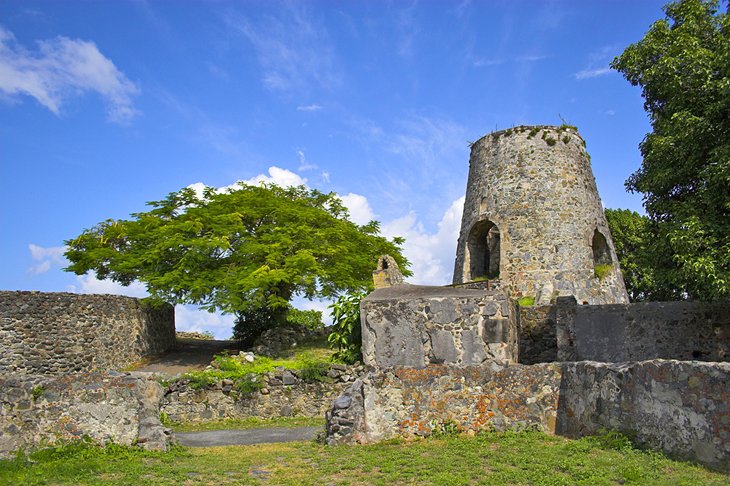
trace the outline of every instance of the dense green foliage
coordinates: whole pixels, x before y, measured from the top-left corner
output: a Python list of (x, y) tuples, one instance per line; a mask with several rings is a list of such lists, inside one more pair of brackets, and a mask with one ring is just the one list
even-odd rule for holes
[(640, 86), (653, 129), (639, 145), (644, 159), (642, 165), (627, 181), (627, 189), (643, 193), (645, 207), (652, 224), (651, 252), (657, 255), (656, 278), (671, 288), (680, 289), (683, 296), (708, 300), (730, 297), (730, 16), (718, 10), (718, 1), (682, 0), (665, 6), (666, 18), (654, 23), (643, 39), (627, 48), (612, 64), (631, 84)]
[(635, 449), (624, 437), (615, 434), (572, 440), (532, 431), (518, 432), (484, 433), (471, 437), (446, 433), (438, 437), (410, 442), (398, 440), (369, 445), (330, 447), (312, 442), (186, 449), (178, 447), (167, 453), (149, 452), (134, 448), (114, 446), (103, 450), (87, 444), (66, 446), (0, 462), (0, 484), (201, 484), (257, 484), (336, 485), (365, 484), (380, 485), (413, 484), (463, 485), (467, 484), (602, 485), (726, 485), (730, 479), (726, 474), (709, 471), (699, 466), (671, 460), (660, 454)]
[(682, 298), (681, 290), (673, 287), (671, 283), (661, 279), (662, 272), (657, 272), (656, 268), (662, 265), (666, 257), (655, 252), (652, 224), (648, 217), (629, 210), (617, 209), (606, 209), (605, 214), (628, 293), (632, 302), (644, 301), (677, 300)]
[(331, 347), (336, 350), (334, 358), (345, 363), (354, 363), (362, 359), (362, 354), (361, 350), (362, 342), (360, 314), (360, 302), (365, 296), (364, 292), (341, 295), (330, 307), (332, 311), (333, 324), (328, 339)]
[(326, 194), (303, 187), (282, 188), (272, 185), (253, 186), (241, 184), (222, 193), (207, 187), (200, 198), (191, 187), (171, 193), (164, 200), (147, 203), (153, 208), (149, 211), (133, 214), (130, 220), (106, 220), (66, 243), (68, 247), (65, 255), (71, 263), (66, 270), (81, 274), (92, 271), (101, 279), (108, 279), (127, 285), (136, 280), (144, 282), (153, 300), (197, 305), (204, 309), (236, 313), (242, 326), (265, 328), (285, 324), (290, 301), (295, 294), (307, 297), (334, 297), (344, 292), (365, 289), (370, 284), (377, 257), (383, 254), (392, 255), (407, 275), (408, 262), (401, 254), (402, 239), (396, 238), (391, 241), (379, 236), (379, 224), (374, 221), (362, 226), (349, 222), (347, 210), (333, 193)]

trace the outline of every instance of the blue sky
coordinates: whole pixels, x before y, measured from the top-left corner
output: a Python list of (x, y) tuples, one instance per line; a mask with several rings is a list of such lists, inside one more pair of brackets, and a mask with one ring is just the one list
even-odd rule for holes
[[(64, 272), (63, 242), (106, 218), (123, 218), (171, 192), (197, 182), (221, 188), (238, 180), (272, 180), (281, 184), (301, 184), (342, 195), (356, 221), (380, 220), (385, 234), (406, 236), (406, 253), (414, 263), (412, 283), (439, 284), (450, 283), (468, 167), (468, 143), (494, 130), (522, 124), (575, 124), (585, 138), (604, 207), (641, 210), (641, 196), (625, 193), (623, 182), (641, 163), (638, 144), (650, 129), (639, 91), (607, 66), (627, 45), (640, 39), (654, 21), (662, 17), (662, 1), (532, 1), (208, 2), (4, 2), (0, 3), (0, 176), (4, 189), (0, 195), (0, 289), (144, 294), (140, 284), (124, 289), (114, 284)], [(223, 338), (230, 335), (230, 317), (196, 312), (189, 307), (178, 309), (178, 329), (208, 330)], [(301, 307), (324, 308), (324, 303), (297, 302)]]

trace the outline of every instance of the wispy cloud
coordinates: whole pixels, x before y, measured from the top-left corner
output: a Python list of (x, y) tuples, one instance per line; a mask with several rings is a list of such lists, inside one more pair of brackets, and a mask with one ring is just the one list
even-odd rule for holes
[(412, 57), (414, 53), (414, 43), (416, 38), (420, 31), (420, 27), (415, 16), (416, 8), (419, 2), (413, 1), (410, 6), (401, 9), (397, 11), (395, 16), (397, 23), (398, 34), (397, 49), (399, 55), (403, 57)]
[(614, 46), (605, 46), (599, 50), (589, 54), (588, 59), (587, 67), (573, 74), (573, 77), (577, 80), (581, 80), (594, 78), (604, 76), (611, 73), (612, 69), (608, 65), (610, 61), (614, 56), (615, 50), (616, 50)]
[(504, 63), (504, 61), (500, 59), (478, 59), (473, 61), (472, 65), (475, 67), (487, 67), (491, 66), (500, 65)]
[(309, 163), (306, 158), (306, 156), (303, 149), (297, 150), (297, 155), (299, 162), (299, 166), (297, 170), (301, 172), (317, 169), (319, 167), (315, 164)]
[(476, 59), (471, 63), (475, 67), (487, 67), (501, 65), (508, 63), (529, 63), (549, 59), (551, 56), (541, 55), (521, 55), (509, 59), (487, 58), (482, 58)]
[(263, 16), (255, 19), (231, 14), (225, 18), (227, 24), (235, 32), (246, 38), (255, 48), (262, 71), (262, 82), (268, 90), (280, 92), (308, 92), (315, 88), (332, 89), (340, 84), (341, 76), (336, 66), (334, 49), (328, 38), (325, 26), (315, 20), (307, 11), (303, 4), (294, 3), (270, 16)]
[(31, 274), (38, 275), (49, 271), (52, 267), (65, 265), (66, 261), (64, 257), (64, 253), (66, 250), (66, 246), (50, 247), (43, 247), (32, 243), (28, 245), (28, 247), (31, 254), (31, 258), (35, 263), (28, 268), (28, 270)]
[(19, 44), (12, 32), (0, 26), (0, 91), (11, 99), (24, 95), (29, 96), (56, 115), (61, 115), (63, 105), (67, 99), (88, 92), (95, 92), (106, 101), (108, 120), (119, 123), (127, 123), (140, 113), (133, 106), (132, 97), (140, 92), (139, 88), (120, 71), (109, 58), (104, 56), (93, 42), (59, 37), (48, 40), (38, 41), (38, 50), (32, 51)]
[(322, 110), (323, 106), (316, 104), (311, 104), (309, 105), (301, 105), (296, 107), (297, 111), (308, 112), (314, 112)]
[(574, 74), (575, 79), (578, 80), (588, 79), (603, 76), (608, 74), (612, 71), (610, 67), (600, 67), (598, 68), (585, 69), (575, 73)]

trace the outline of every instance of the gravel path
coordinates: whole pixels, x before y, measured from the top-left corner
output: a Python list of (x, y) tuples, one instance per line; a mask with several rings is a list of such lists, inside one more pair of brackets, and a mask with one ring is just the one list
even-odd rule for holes
[(192, 447), (203, 447), (237, 445), (246, 445), (266, 443), (274, 443), (312, 440), (323, 427), (277, 427), (275, 428), (263, 428), (239, 430), (220, 430), (197, 432), (174, 433), (180, 445)]

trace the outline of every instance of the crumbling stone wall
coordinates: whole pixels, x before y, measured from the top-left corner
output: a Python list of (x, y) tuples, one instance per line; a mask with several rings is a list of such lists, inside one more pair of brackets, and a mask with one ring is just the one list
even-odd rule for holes
[(60, 373), (84, 371), (121, 369), (147, 356), (161, 353), (175, 346), (174, 310), (172, 306), (151, 307), (134, 298), (110, 295), (83, 295), (67, 293), (55, 293), (0, 291), (0, 374), (15, 373)]
[(423, 368), (397, 367), (372, 372), (356, 382), (337, 399), (328, 413), (327, 442), (331, 444), (354, 443), (369, 443), (399, 436), (426, 435), (452, 426), (464, 431), (532, 427), (548, 432), (575, 437), (596, 433), (602, 428), (617, 430), (631, 435), (638, 441), (682, 458), (694, 460), (718, 469), (730, 470), (730, 364), (655, 360), (635, 363), (613, 364), (590, 362), (537, 364), (529, 366), (516, 364), (464, 367), (433, 365)]
[(322, 417), (337, 397), (365, 371), (363, 365), (349, 366), (333, 364), (327, 375), (327, 382), (306, 382), (298, 376), (296, 371), (282, 370), (265, 374), (262, 379), (264, 384), (263, 388), (247, 394), (241, 394), (236, 391), (234, 382), (230, 380), (222, 380), (212, 387), (205, 389), (193, 389), (185, 379), (174, 383), (167, 388), (161, 403), (161, 410), (174, 422), (197, 422), (227, 419), (241, 419), (249, 417), (265, 418), (294, 416), (315, 417)]
[[(596, 304), (629, 302), (583, 140), (573, 127), (522, 126), (492, 133), (472, 144), (466, 196), (454, 272), (454, 283), (461, 283), (480, 278), (498, 278), (514, 297), (533, 296), (541, 304), (547, 304), (557, 296), (573, 295), (582, 303)], [(600, 278), (595, 275), (595, 265), (609, 265), (608, 274)]]
[(159, 402), (162, 396), (162, 388), (149, 373), (79, 373), (68, 375), (24, 375), (0, 376), (0, 457), (7, 457), (20, 448), (37, 447), (63, 440), (81, 439), (85, 435), (101, 445), (111, 442), (126, 445), (138, 444), (147, 449), (167, 449), (172, 435), (160, 423)]
[(474, 290), (455, 288), (419, 286), (403, 284), (375, 290), (361, 301), (361, 313), (363, 344), (363, 360), (366, 365), (381, 368), (400, 366), (422, 367), (431, 364), (477, 365), (488, 361), (517, 362), (517, 331), (514, 305), (503, 292)]
[(641, 361), (660, 358), (669, 359), (709, 361), (730, 361), (730, 316), (727, 303), (675, 302), (649, 302), (620, 305), (603, 305), (587, 306), (577, 305), (574, 299), (561, 298), (556, 305), (546, 306), (524, 307), (519, 309), (520, 354), (519, 361), (526, 364), (549, 361), (566, 361), (589, 360), (607, 362)]

